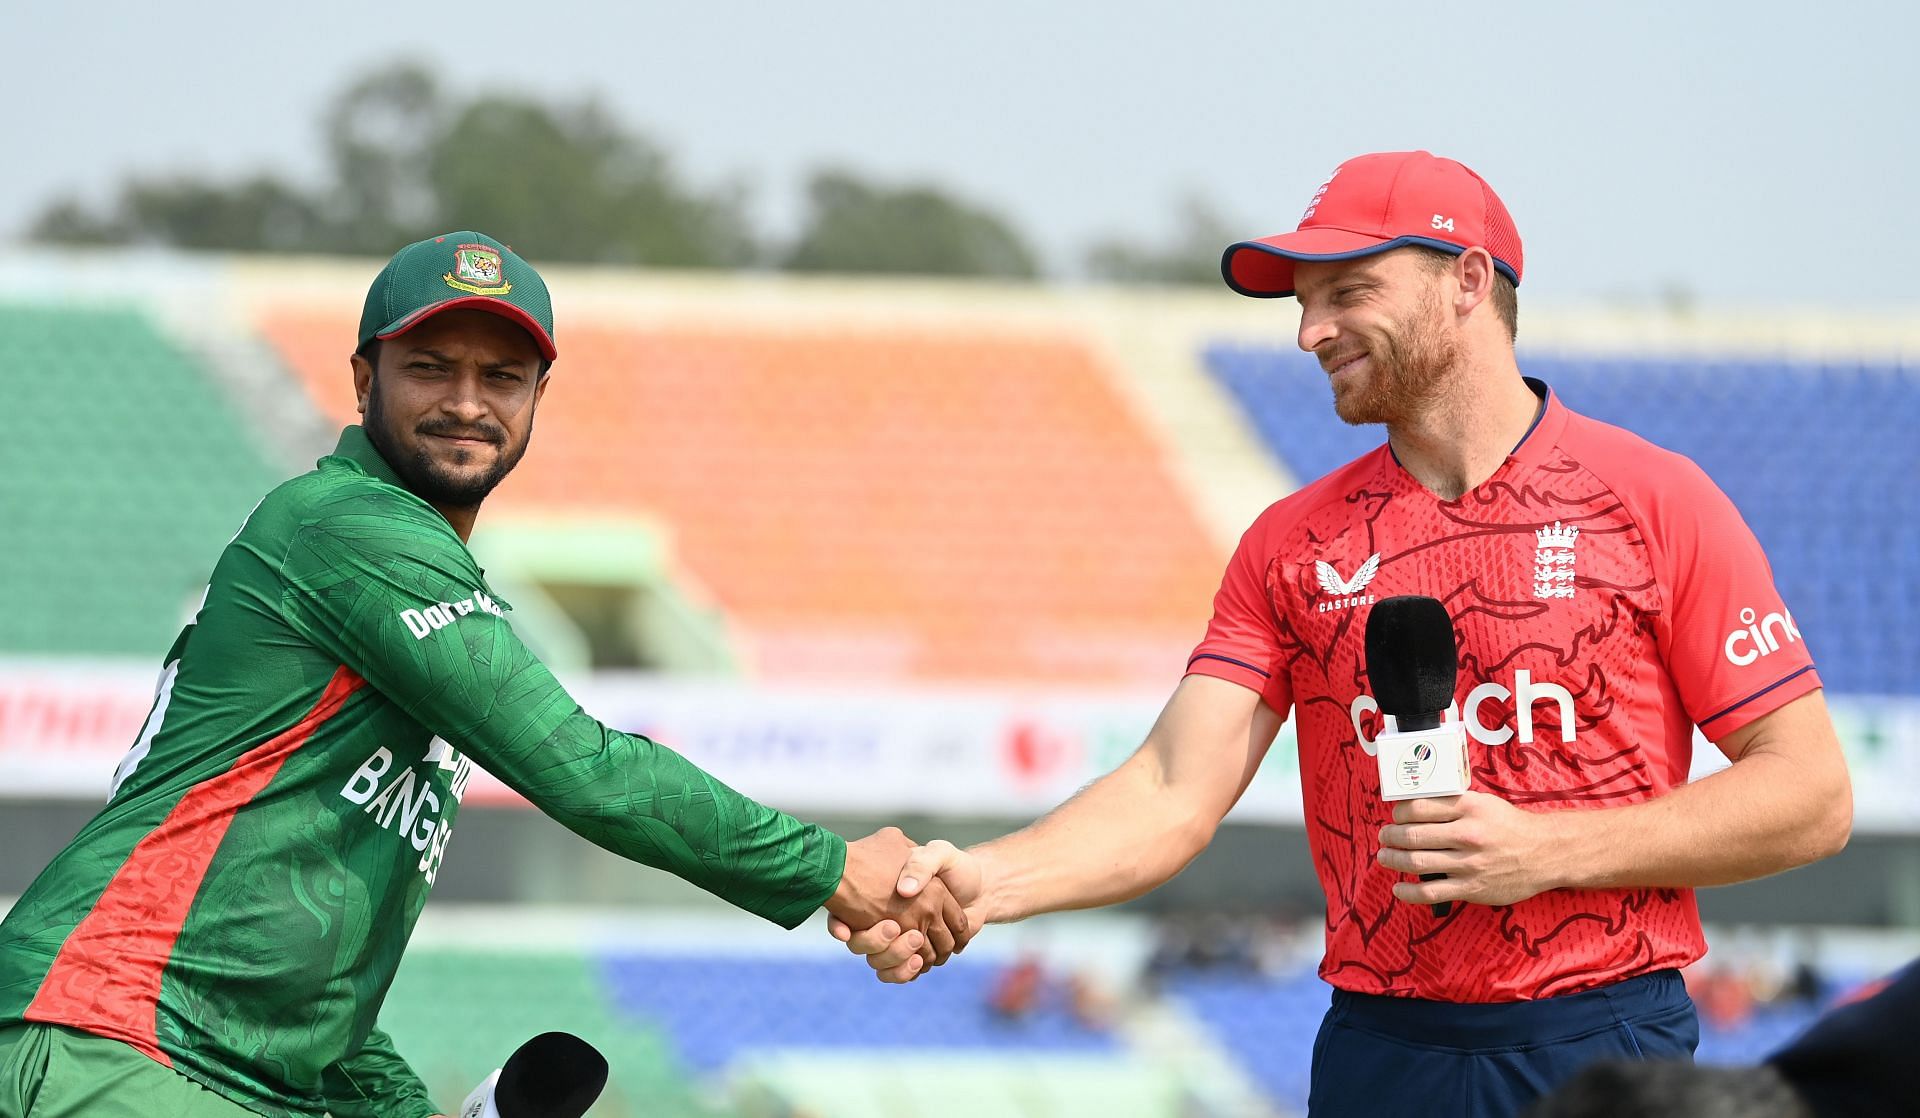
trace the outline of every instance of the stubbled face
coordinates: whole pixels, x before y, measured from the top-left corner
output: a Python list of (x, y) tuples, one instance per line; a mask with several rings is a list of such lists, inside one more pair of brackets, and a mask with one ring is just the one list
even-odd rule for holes
[(1401, 249), (1348, 261), (1298, 263), (1295, 268), (1296, 296), (1303, 310), (1298, 345), (1315, 355), (1330, 379), (1336, 413), (1348, 424), (1401, 423), (1421, 414), (1446, 392), (1461, 352), (1439, 291), (1446, 272), (1418, 251)]
[(381, 343), (377, 370), (357, 355), (353, 360), (360, 409), (368, 437), (409, 490), (438, 508), (473, 509), (517, 466), (529, 445), (537, 403), (546, 388), (539, 350), (530, 333), (511, 321), (484, 311), (460, 308), (436, 314), (404, 333)]

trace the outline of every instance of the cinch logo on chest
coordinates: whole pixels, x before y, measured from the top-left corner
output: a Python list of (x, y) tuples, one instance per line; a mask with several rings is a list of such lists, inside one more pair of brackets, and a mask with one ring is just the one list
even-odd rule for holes
[[(1534, 707), (1543, 702), (1554, 704), (1558, 717), (1558, 736), (1562, 743), (1569, 744), (1575, 741), (1576, 709), (1574, 697), (1568, 689), (1555, 683), (1534, 680), (1528, 669), (1514, 671), (1512, 689), (1495, 681), (1484, 682), (1470, 690), (1463, 703), (1451, 703), (1442, 722), (1462, 722), (1469, 736), (1483, 745), (1500, 746), (1516, 738), (1523, 743), (1535, 742)], [(1366, 734), (1362, 719), (1364, 715), (1379, 713), (1378, 701), (1372, 695), (1363, 693), (1350, 703), (1349, 714), (1356, 738), (1369, 757), (1376, 753), (1375, 741)], [(1506, 718), (1490, 725), (1486, 720), (1482, 707), (1490, 701), (1513, 706), (1510, 726)], [(1385, 728), (1395, 729), (1391, 716), (1385, 716)]]
[(1325, 593), (1334, 596), (1317, 603), (1316, 610), (1323, 613), (1374, 603), (1375, 595), (1361, 593), (1377, 574), (1381, 559), (1380, 554), (1376, 553), (1363, 562), (1351, 579), (1342, 579), (1335, 568), (1328, 562), (1316, 560), (1315, 569), (1318, 584)]

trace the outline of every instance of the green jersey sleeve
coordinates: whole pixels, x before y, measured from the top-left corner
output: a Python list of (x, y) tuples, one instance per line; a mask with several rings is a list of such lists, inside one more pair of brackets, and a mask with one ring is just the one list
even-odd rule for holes
[(424, 1084), (395, 1050), (388, 1035), (376, 1027), (370, 1033), (359, 1052), (328, 1067), (323, 1074), (323, 1086), (328, 1113), (334, 1118), (430, 1118), (439, 1113)]
[(845, 840), (739, 794), (664, 745), (609, 728), (586, 714), (517, 637), (468, 552), (439, 514), (409, 495), (381, 488), (335, 505), (293, 534), (284, 562), (282, 610), (289, 624), (442, 738), (577, 834), (624, 857), (667, 870), (749, 911), (791, 929), (829, 898), (843, 871)]

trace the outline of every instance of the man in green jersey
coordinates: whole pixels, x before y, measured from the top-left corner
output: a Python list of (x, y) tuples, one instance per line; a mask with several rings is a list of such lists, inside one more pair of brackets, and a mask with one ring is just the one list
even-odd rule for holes
[(531, 267), (491, 237), (462, 231), (403, 248), (371, 285), (352, 366), (364, 424), (345, 428), (334, 453), (264, 497), (218, 560), (200, 610), (169, 650), (151, 714), (115, 775), (109, 803), (33, 883), (0, 926), (0, 1118), (119, 1112), (425, 1118), (437, 1109), (374, 1019), (447, 848), (458, 805), (477, 764), (584, 838), (631, 859), (668, 870), (751, 912), (790, 928), (821, 907), (857, 928), (891, 919), (922, 930), (930, 966), (966, 941), (965, 917), (947, 895), (900, 908), (893, 882), (912, 844), (893, 828), (852, 843), (741, 796), (662, 745), (606, 727), (583, 712), (514, 634), (498, 595), (464, 545), (483, 499), (524, 454), (555, 353), (548, 290)]

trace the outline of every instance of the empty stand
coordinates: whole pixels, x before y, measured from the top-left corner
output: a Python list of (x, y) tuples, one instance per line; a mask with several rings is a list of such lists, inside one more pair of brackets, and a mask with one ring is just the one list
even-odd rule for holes
[[(1920, 371), (1894, 366), (1789, 364), (1785, 362), (1636, 359), (1522, 355), (1522, 370), (1547, 381), (1573, 410), (1622, 426), (1696, 461), (1734, 501), (1768, 552), (1780, 590), (1809, 644), (1827, 687), (1842, 692), (1913, 695), (1920, 687), (1920, 525), (1902, 512), (1920, 455), (1913, 449), (1920, 426)], [(1276, 455), (1299, 477), (1310, 480), (1381, 444), (1379, 427), (1347, 427), (1334, 416), (1324, 375), (1312, 359), (1296, 351), (1222, 345), (1207, 350), (1208, 369), (1230, 390)]]
[(0, 553), (0, 651), (140, 655), (159, 659), (195, 605), (220, 552), (251, 508), (279, 478), (205, 371), (142, 317), (132, 311), (0, 305), (0, 382), (16, 412), (0, 450), (0, 522), (8, 544)]
[[(1101, 1118), (1164, 1118), (1237, 1113), (1199, 1106), (1189, 1085), (1171, 1071), (1124, 1053), (1101, 1056), (890, 1049), (873, 1053), (809, 1051), (756, 1056), (744, 1062), (733, 1078), (736, 1098), (743, 1100), (742, 1113), (757, 1118), (949, 1118), (957, 1114), (1017, 1118), (1097, 1116)], [(1258, 1118), (1280, 1118), (1261, 1111)]]
[(1121, 1048), (1112, 1033), (1083, 1027), (1058, 997), (1042, 997), (1030, 1012), (1010, 1022), (995, 1015), (988, 1003), (1000, 968), (977, 965), (955, 965), (905, 991), (873, 981), (856, 960), (751, 958), (732, 956), (613, 955), (605, 960), (602, 971), (610, 999), (624, 1012), (663, 1023), (687, 1066), (704, 1071), (724, 1068), (745, 1051), (815, 1049), (838, 1050), (923, 1049), (1034, 1053), (1111, 1053)]
[(1201, 969), (1172, 973), (1162, 984), (1162, 993), (1179, 1003), (1208, 1027), (1215, 1040), (1228, 1050), (1243, 1069), (1277, 1105), (1304, 1112), (1307, 1101), (1311, 1051), (1321, 1020), (1329, 1005), (1330, 988), (1310, 970), (1278, 978)]
[[(532, 451), (488, 512), (647, 512), (671, 525), (679, 559), (747, 637), (746, 659), (765, 675), (1105, 682), (1172, 681), (1205, 622), (1222, 561), (1161, 461), (1161, 452), (1086, 348), (1074, 341), (953, 334), (635, 330), (568, 325)], [(343, 318), (291, 312), (266, 315), (263, 325), (322, 406), (343, 422), (353, 418), (344, 355), (354, 325)]]

